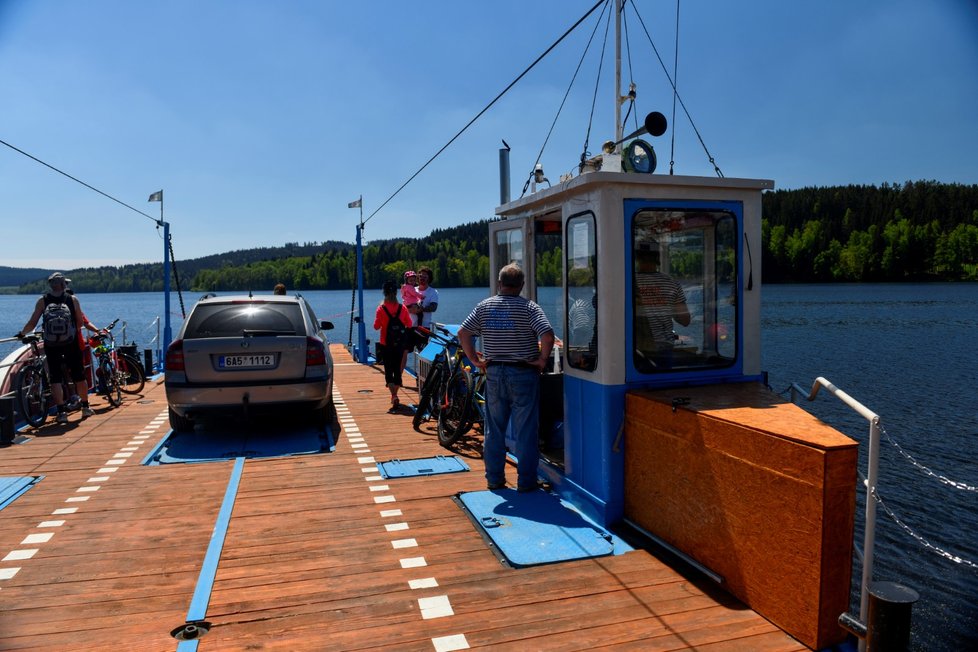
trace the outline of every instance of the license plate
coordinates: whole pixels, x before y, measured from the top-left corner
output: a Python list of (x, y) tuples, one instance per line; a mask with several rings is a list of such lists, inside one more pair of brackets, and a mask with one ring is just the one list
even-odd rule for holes
[(218, 368), (223, 370), (234, 369), (243, 369), (264, 368), (273, 367), (275, 363), (275, 356), (272, 354), (246, 354), (242, 355), (227, 355), (218, 357)]

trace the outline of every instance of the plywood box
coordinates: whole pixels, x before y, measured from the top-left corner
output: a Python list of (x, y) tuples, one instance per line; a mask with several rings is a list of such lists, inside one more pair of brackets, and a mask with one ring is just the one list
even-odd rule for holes
[(625, 517), (721, 575), (726, 589), (810, 648), (819, 649), (842, 641), (846, 637), (836, 620), (849, 606), (856, 479), (857, 443), (757, 383), (632, 392), (626, 398), (625, 443)]

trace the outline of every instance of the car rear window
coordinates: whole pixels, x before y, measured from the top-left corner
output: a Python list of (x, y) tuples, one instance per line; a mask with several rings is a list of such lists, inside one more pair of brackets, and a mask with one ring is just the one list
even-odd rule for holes
[(217, 304), (197, 306), (191, 315), (184, 333), (184, 339), (241, 336), (248, 333), (256, 335), (305, 335), (305, 329), (301, 310), (296, 304), (249, 302), (240, 304)]

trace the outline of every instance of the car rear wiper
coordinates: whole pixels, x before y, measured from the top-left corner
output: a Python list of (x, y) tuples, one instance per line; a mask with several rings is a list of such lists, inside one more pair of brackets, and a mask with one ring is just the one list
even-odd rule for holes
[(297, 333), (293, 330), (279, 330), (247, 329), (242, 329), (242, 336), (246, 337), (267, 336), (275, 336), (279, 335), (288, 336), (293, 336)]

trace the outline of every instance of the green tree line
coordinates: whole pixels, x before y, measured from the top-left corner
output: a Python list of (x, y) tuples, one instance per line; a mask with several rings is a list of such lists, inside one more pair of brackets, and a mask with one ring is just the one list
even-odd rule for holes
[[(978, 280), (978, 186), (921, 181), (877, 186), (856, 185), (779, 190), (763, 194), (762, 248), (763, 282), (835, 282), (931, 280)], [(294, 290), (350, 289), (356, 284), (355, 251), (353, 244), (331, 241), (242, 250), (185, 261), (178, 259), (175, 266), (181, 288), (196, 291), (268, 291), (279, 281)], [(488, 219), (451, 228), (435, 230), (428, 237), (375, 240), (364, 246), (364, 287), (377, 288), (388, 278), (400, 280), (407, 269), (432, 268), (437, 287), (486, 287), (489, 279)], [(67, 272), (78, 292), (162, 291), (162, 267), (161, 263), (78, 269)], [(559, 284), (562, 263), (557, 239), (551, 249), (538, 255), (538, 272), (542, 284)], [(17, 292), (40, 293), (46, 288), (44, 277), (17, 287)]]

